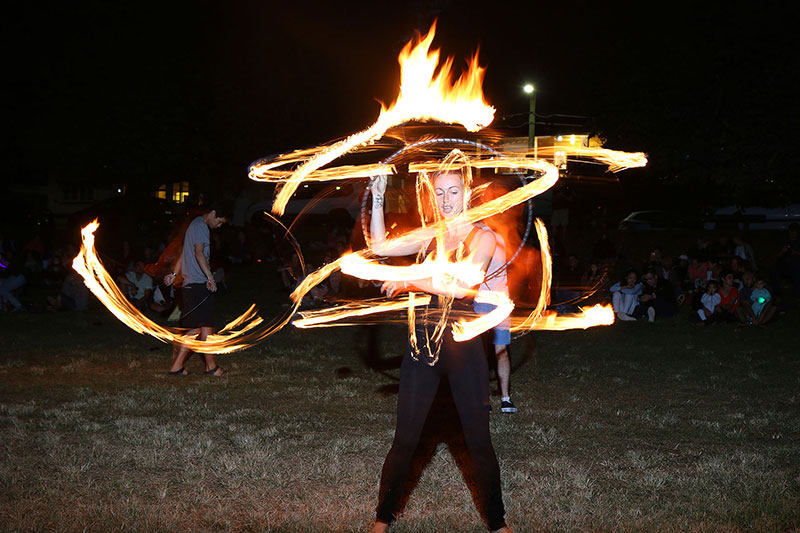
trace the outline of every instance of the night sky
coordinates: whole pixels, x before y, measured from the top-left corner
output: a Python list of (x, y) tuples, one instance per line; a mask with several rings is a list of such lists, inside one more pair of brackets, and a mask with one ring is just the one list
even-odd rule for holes
[(791, 80), (798, 68), (793, 37), (799, 20), (788, 8), (739, 7), (695, 8), (690, 4), (670, 3), (629, 10), (598, 3), (492, 2), (474, 3), (443, 0), (398, 2), (282, 2), (129, 2), (25, 3), (6, 11), (3, 33), (7, 38), (7, 72), (11, 72), (6, 172), (16, 182), (44, 175), (65, 179), (83, 179), (149, 185), (190, 177), (215, 186), (234, 186), (246, 177), (247, 164), (259, 157), (325, 142), (365, 128), (376, 119), (380, 101), (390, 102), (396, 95), (399, 76), (396, 55), (417, 30), (425, 32), (434, 19), (439, 19), (435, 44), (459, 66), (480, 46), (481, 64), (488, 67), (484, 87), (487, 100), (498, 109), (494, 126), (523, 125), (529, 101), (520, 89), (526, 81), (536, 84), (539, 121), (557, 113), (592, 117), (586, 124), (608, 139), (608, 147), (649, 152), (652, 160), (646, 178), (654, 183), (681, 184), (702, 182), (740, 194), (763, 186), (796, 194), (791, 146), (798, 114)]

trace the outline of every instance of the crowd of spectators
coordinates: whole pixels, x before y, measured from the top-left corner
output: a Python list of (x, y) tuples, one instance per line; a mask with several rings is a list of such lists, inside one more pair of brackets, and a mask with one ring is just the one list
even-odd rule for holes
[[(780, 248), (773, 254), (757, 258), (753, 247), (740, 234), (733, 237), (722, 236), (713, 241), (702, 237), (682, 248), (674, 248), (665, 253), (660, 246), (653, 246), (644, 258), (622, 260), (618, 258), (590, 259), (586, 268), (582, 266), (576, 254), (567, 254), (566, 260), (556, 262), (553, 304), (557, 311), (572, 311), (579, 300), (611, 301), (618, 321), (644, 320), (651, 322), (672, 317), (684, 309), (692, 323), (702, 326), (718, 323), (761, 326), (767, 324), (780, 313), (793, 308), (800, 299), (800, 226), (792, 223)], [(618, 256), (629, 256), (628, 250)]]
[[(0, 235), (0, 310), (9, 312), (80, 311), (88, 309), (91, 298), (88, 290), (79, 274), (72, 269), (72, 261), (79, 251), (79, 242), (49, 243), (58, 239), (52, 235), (21, 238), (6, 231)], [(296, 246), (272, 224), (249, 224), (243, 227), (224, 226), (211, 234), (211, 267), (221, 295), (225, 293), (227, 279), (241, 267), (262, 263), (273, 269), (288, 294), (316, 267), (332, 262), (350, 248), (351, 228), (334, 222), (315, 225), (311, 237)], [(180, 303), (180, 282), (167, 287), (163, 278), (173, 271), (179, 256), (185, 227), (194, 216), (190, 211), (183, 225), (164, 229), (163, 235), (128, 235), (121, 231), (105, 233), (96, 249), (106, 269), (133, 306), (142, 312), (154, 317), (177, 319)], [(341, 273), (336, 272), (312, 291), (303, 302), (304, 307), (324, 306), (339, 296), (343, 288)], [(301, 264), (298, 248), (304, 255), (305, 264)]]
[[(760, 258), (742, 235), (712, 239), (702, 238), (664, 250), (656, 245), (638, 259), (628, 250), (617, 250), (605, 233), (585, 260), (578, 253), (562, 253), (555, 257), (552, 305), (559, 313), (569, 313), (590, 302), (605, 301), (612, 304), (618, 321), (658, 321), (684, 312), (694, 324), (703, 325), (725, 322), (759, 326), (766, 324), (800, 300), (800, 228), (793, 223), (777, 254), (762, 250)], [(244, 227), (228, 226), (212, 233), (212, 269), (221, 292), (225, 293), (227, 277), (243, 264), (270, 263), (287, 294), (296, 288), (309, 272), (336, 259), (352, 246), (358, 227), (321, 223), (300, 246), (308, 263), (302, 265), (294, 245), (272, 226), (251, 224)], [(79, 311), (89, 308), (89, 292), (70, 264), (78, 251), (77, 243), (63, 243), (46, 247), (38, 236), (24, 242), (0, 233), (0, 295), (3, 312), (48, 310)], [(171, 272), (178, 257), (183, 228), (172, 228), (172, 234), (134, 245), (124, 237), (100, 256), (106, 267), (135, 307), (150, 315), (176, 318), (180, 292), (162, 282), (165, 275)], [(343, 276), (338, 271), (305, 296), (302, 307), (322, 307), (338, 299), (354, 296), (362, 298), (378, 294), (372, 283)], [(524, 275), (533, 278), (537, 274), (526, 267)]]

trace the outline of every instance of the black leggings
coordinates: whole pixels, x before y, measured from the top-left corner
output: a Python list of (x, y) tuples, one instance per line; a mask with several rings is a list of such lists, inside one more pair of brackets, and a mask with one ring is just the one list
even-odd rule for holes
[(392, 446), (386, 457), (382, 471), (376, 520), (388, 523), (394, 521), (403, 497), (404, 485), (410, 473), (413, 458), (429, 411), (442, 377), (447, 377), (463, 429), (467, 449), (472, 462), (477, 489), (479, 511), (486, 521), (491, 531), (505, 526), (499, 468), (489, 432), (489, 402), (488, 365), (481, 337), (457, 344), (452, 338), (451, 330), (447, 327), (438, 361), (433, 367), (426, 364), (423, 353), (417, 361), (408, 353), (404, 356), (401, 367), (396, 430)]

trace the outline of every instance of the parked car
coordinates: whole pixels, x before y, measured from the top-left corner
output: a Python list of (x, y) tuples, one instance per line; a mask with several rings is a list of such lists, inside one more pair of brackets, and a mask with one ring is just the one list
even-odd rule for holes
[(780, 207), (770, 208), (755, 206), (751, 207), (733, 206), (727, 206), (716, 210), (704, 219), (704, 229), (715, 229), (786, 230), (791, 223), (800, 223), (800, 204), (786, 204)]
[(618, 230), (633, 232), (640, 231), (690, 230), (702, 229), (702, 219), (698, 216), (688, 214), (665, 211), (651, 210), (646, 211), (639, 211), (633, 212), (619, 223)]

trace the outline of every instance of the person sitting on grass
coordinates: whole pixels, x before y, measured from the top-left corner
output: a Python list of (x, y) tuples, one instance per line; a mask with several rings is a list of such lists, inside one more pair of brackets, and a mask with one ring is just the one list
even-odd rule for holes
[(135, 261), (133, 270), (127, 272), (125, 275), (118, 278), (119, 283), (123, 287), (130, 302), (139, 310), (143, 312), (148, 309), (148, 302), (153, 290), (153, 280), (149, 275), (145, 273), (145, 263), (141, 260)]
[(624, 321), (635, 321), (636, 319), (631, 315), (638, 302), (638, 297), (642, 292), (642, 284), (638, 282), (638, 275), (636, 271), (631, 268), (626, 274), (623, 280), (612, 285), (609, 290), (612, 294), (612, 305), (615, 313), (618, 319)]
[(718, 286), (716, 281), (709, 280), (706, 285), (706, 291), (701, 298), (701, 306), (695, 314), (690, 315), (690, 321), (699, 325), (704, 325), (713, 323), (717, 321), (719, 305), (721, 299), (718, 293)]
[[(88, 309), (89, 291), (85, 284), (83, 279), (78, 273), (71, 269), (71, 265), (61, 285), (60, 292), (57, 296), (48, 296), (48, 311), (55, 311), (62, 310), (67, 311), (80, 311)], [(61, 259), (65, 269), (70, 265), (69, 257), (63, 256)]]
[(719, 320), (726, 322), (736, 322), (736, 312), (739, 302), (739, 295), (737, 287), (734, 284), (734, 274), (729, 271), (724, 271), (720, 273), (720, 283), (718, 293), (720, 295), (719, 314), (720, 312)]
[(674, 315), (676, 311), (675, 294), (672, 286), (667, 280), (660, 278), (656, 270), (651, 268), (646, 271), (643, 277), (642, 292), (638, 297), (638, 303), (633, 311), (632, 316), (636, 318), (642, 318), (647, 317), (648, 321), (652, 323), (658, 315), (659, 318), (666, 318)]
[(750, 296), (750, 309), (753, 315), (752, 324), (758, 326), (764, 325), (772, 319), (776, 311), (775, 307), (772, 303), (772, 299), (770, 291), (766, 287), (766, 283), (764, 279), (760, 277), (756, 279), (755, 284)]

